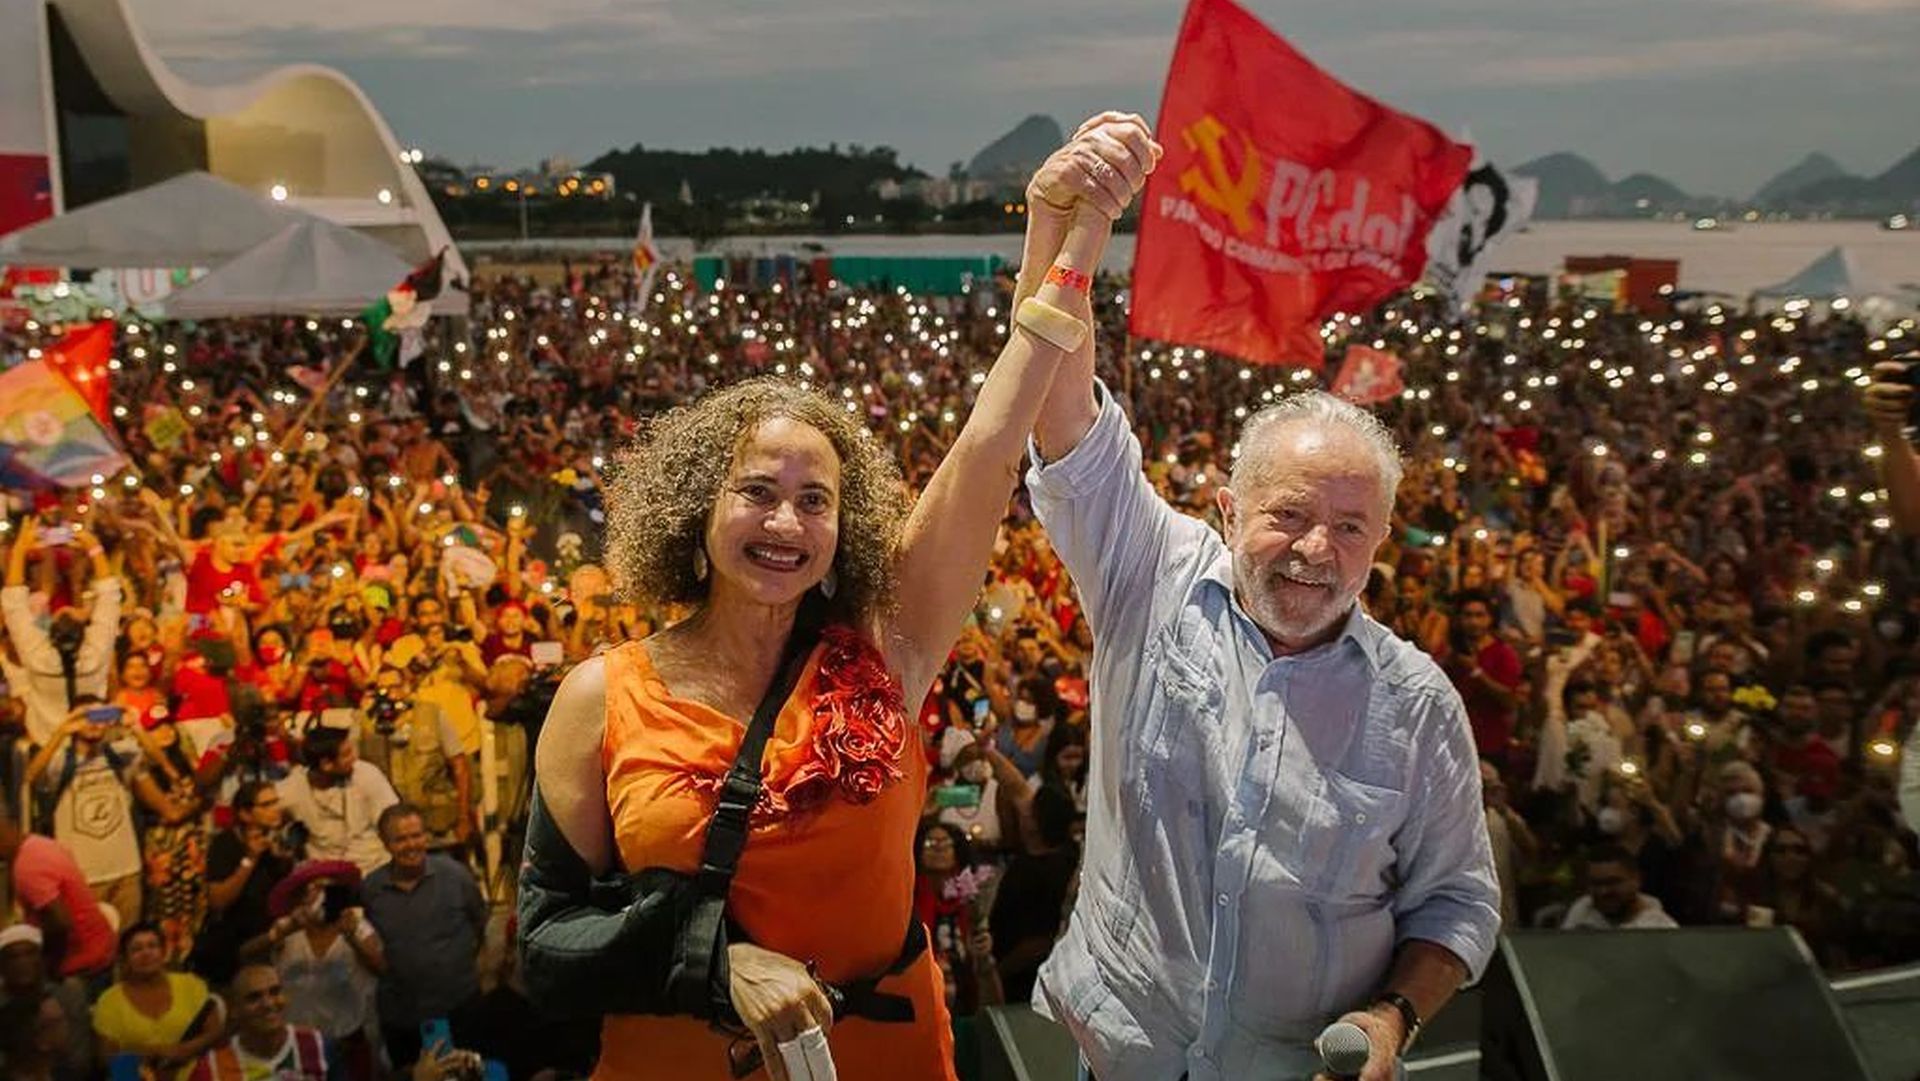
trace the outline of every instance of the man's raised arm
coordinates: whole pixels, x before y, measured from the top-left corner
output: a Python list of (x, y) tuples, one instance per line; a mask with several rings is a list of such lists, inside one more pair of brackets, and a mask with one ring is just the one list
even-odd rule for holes
[[(1111, 168), (1085, 154), (1076, 157), (1056, 155), (1035, 175), (1027, 190), (1031, 222), (1013, 302), (1013, 310), (1038, 287), (1054, 265), (1071, 219), (1072, 200), (1086, 187), (1110, 183)], [(1098, 333), (1093, 333), (1075, 352), (1062, 360), (1034, 429), (1035, 442), (1044, 461), (1053, 462), (1065, 456), (1086, 436), (1101, 412), (1094, 396), (1095, 348)], [(1136, 114), (1103, 113), (1085, 122), (1076, 133), (1077, 139), (1105, 121), (1129, 121), (1123, 126), (1108, 128), (1118, 136), (1098, 135), (1118, 142), (1147, 168), (1156, 161), (1162, 151), (1150, 136), (1146, 122)], [(1070, 313), (1097, 329), (1089, 292), (1076, 292), (1075, 310)], [(1094, 276), (1097, 266), (1063, 268)]]

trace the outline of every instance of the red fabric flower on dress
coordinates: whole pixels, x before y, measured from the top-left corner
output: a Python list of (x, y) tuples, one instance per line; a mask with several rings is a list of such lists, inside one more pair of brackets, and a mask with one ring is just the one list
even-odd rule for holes
[[(903, 777), (902, 760), (910, 727), (904, 709), (903, 692), (877, 649), (851, 628), (834, 626), (822, 632), (823, 647), (814, 683), (811, 708), (814, 724), (807, 758), (779, 783), (765, 783), (752, 815), (757, 822), (823, 806), (837, 791), (854, 804), (870, 803), (887, 785)], [(689, 779), (695, 788), (716, 798), (724, 783), (723, 776), (697, 776)]]
[[(816, 725), (813, 741), (819, 777), (836, 785), (850, 801), (860, 805), (872, 801), (886, 785), (904, 776), (900, 763), (908, 730), (902, 691), (876, 648), (850, 628), (835, 626), (823, 632), (825, 644), (816, 681), (812, 707)], [(819, 794), (823, 799), (829, 788), (819, 785)]]

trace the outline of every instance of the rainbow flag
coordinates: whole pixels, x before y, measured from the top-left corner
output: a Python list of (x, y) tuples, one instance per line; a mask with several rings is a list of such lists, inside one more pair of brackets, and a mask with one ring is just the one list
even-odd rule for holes
[(104, 427), (76, 388), (43, 361), (28, 361), (0, 374), (0, 487), (15, 489), (77, 488), (89, 486), (93, 475), (113, 476), (129, 464), (113, 435)]

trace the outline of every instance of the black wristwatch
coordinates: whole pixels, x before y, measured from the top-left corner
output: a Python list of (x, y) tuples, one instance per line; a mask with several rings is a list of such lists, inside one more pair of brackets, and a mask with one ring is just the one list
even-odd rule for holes
[(1412, 1047), (1423, 1024), (1422, 1020), (1412, 1002), (1403, 995), (1388, 990), (1376, 996), (1369, 1007), (1384, 1004), (1394, 1007), (1400, 1015), (1405, 1029), (1405, 1035), (1397, 1053), (1402, 1056)]

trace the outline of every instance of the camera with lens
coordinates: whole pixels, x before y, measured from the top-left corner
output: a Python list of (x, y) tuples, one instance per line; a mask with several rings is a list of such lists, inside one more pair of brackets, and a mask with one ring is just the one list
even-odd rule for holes
[(398, 698), (387, 688), (377, 688), (373, 691), (366, 710), (378, 735), (399, 741), (396, 737), (399, 720), (406, 711), (406, 703)]
[(258, 688), (244, 682), (230, 681), (228, 689), (229, 695), (229, 706), (234, 722), (236, 743), (259, 744), (265, 742), (269, 735), (269, 706), (265, 697)]
[(546, 716), (566, 672), (566, 667), (533, 670), (520, 690), (493, 714), (493, 719), (500, 723), (519, 725), (528, 730), (530, 740), (535, 737)]
[(65, 660), (70, 660), (78, 655), (84, 640), (86, 631), (86, 624), (68, 614), (63, 613), (52, 621), (48, 629), (48, 637), (55, 651)]
[(340, 883), (332, 883), (323, 887), (321, 910), (323, 923), (329, 925), (337, 923), (347, 910), (360, 904), (359, 892), (356, 887)]
[(273, 706), (259, 689), (251, 684), (227, 676), (226, 680), (229, 702), (229, 710), (234, 722), (233, 741), (229, 755), (239, 776), (245, 779), (278, 776), (281, 767), (275, 762), (269, 746), (272, 739)]

